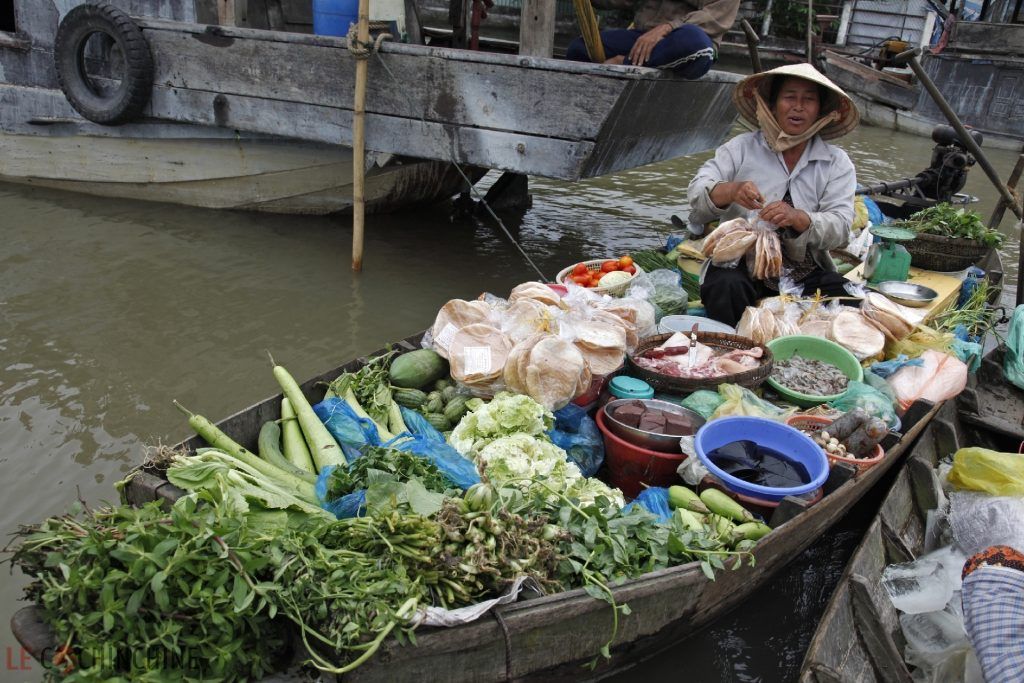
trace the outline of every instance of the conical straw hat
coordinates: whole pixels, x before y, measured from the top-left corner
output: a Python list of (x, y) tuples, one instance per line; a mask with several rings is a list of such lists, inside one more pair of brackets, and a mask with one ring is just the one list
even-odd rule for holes
[(777, 77), (799, 77), (825, 87), (836, 95), (830, 98), (822, 103), (820, 116), (835, 110), (840, 112), (840, 118), (822, 129), (819, 134), (822, 139), (828, 140), (840, 137), (854, 129), (859, 123), (860, 115), (855, 103), (845, 92), (829, 79), (809, 64), (804, 64), (788, 65), (748, 76), (737, 84), (733, 93), (733, 101), (741, 116), (755, 127), (759, 127), (756, 112), (755, 92), (759, 92), (767, 105), (772, 105), (769, 100), (772, 80)]

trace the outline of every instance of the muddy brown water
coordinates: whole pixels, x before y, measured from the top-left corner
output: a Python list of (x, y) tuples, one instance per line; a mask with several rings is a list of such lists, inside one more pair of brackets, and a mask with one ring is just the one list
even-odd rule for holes
[[(93, 197), (0, 183), (0, 482), (0, 530), (5, 533), (65, 510), (79, 495), (90, 502), (117, 499), (112, 485), (140, 461), (143, 444), (177, 441), (189, 433), (171, 398), (216, 420), (277, 391), (265, 354), (266, 348), (298, 378), (305, 378), (428, 326), (444, 301), (488, 291), (500, 294), (535, 275), (487, 218), (452, 218), (448, 205), (396, 215), (369, 216), (364, 274), (356, 278), (349, 269), (351, 230), (346, 219), (228, 213)], [(869, 510), (804, 553), (769, 589), (705, 632), (617, 679), (630, 680), (643, 675), (687, 676), (693, 680), (792, 681), (818, 617), (869, 515)], [(514, 234), (548, 277), (572, 262), (656, 246), (673, 232), (668, 215), (685, 210), (685, 187), (706, 154), (574, 184), (533, 180), (534, 205), (521, 217), (507, 220)], [(864, 126), (840, 142), (854, 160), (862, 183), (913, 175), (929, 161), (930, 140)], [(41, 678), (40, 665), (24, 660), (5, 623), (17, 608), (25, 578), (14, 572), (0, 585), (1, 681), (29, 681)], [(997, 196), (978, 169), (965, 190), (979, 197), (986, 218)], [(1016, 273), (1017, 229), (1007, 217), (1004, 258), (1011, 274)], [(1016, 155), (992, 150), (991, 159), (1001, 173), (1008, 174)]]

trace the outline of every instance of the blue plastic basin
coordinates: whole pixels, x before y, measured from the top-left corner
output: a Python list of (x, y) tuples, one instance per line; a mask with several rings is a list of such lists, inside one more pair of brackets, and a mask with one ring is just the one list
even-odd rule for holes
[(352, 23), (356, 23), (358, 16), (358, 0), (313, 0), (313, 32), (318, 35), (339, 36), (346, 36)]
[[(751, 497), (778, 502), (787, 496), (797, 496), (813, 492), (824, 484), (829, 472), (829, 466), (824, 451), (806, 435), (793, 427), (764, 418), (739, 416), (721, 418), (707, 423), (696, 433), (695, 448), (699, 459), (706, 468), (730, 490)], [(798, 462), (806, 468), (811, 479), (809, 483), (797, 487), (781, 488), (763, 486), (750, 483), (729, 475), (718, 467), (707, 457), (707, 453), (727, 444), (739, 440), (749, 440), (761, 446), (772, 449), (793, 461)]]

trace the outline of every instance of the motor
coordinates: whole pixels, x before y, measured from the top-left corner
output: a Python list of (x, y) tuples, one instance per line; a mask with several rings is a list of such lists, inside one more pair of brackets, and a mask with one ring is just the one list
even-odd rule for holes
[[(915, 183), (919, 191), (927, 198), (937, 201), (950, 201), (965, 185), (968, 171), (977, 161), (967, 150), (952, 127), (947, 125), (939, 125), (932, 130), (932, 140), (937, 143), (933, 150), (930, 165), (915, 177), (920, 180)], [(982, 134), (976, 131), (969, 132), (979, 147), (983, 140)]]

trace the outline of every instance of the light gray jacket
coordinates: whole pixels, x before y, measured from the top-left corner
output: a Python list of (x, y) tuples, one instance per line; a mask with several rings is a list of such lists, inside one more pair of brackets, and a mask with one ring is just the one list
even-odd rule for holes
[(771, 150), (760, 131), (740, 134), (718, 148), (714, 157), (703, 164), (689, 185), (690, 222), (700, 224), (755, 214), (734, 203), (722, 210), (711, 201), (709, 193), (720, 182), (753, 181), (768, 204), (782, 199), (789, 190), (794, 207), (809, 213), (811, 226), (797, 236), (784, 236), (782, 242), (786, 255), (795, 262), (802, 262), (808, 251), (819, 268), (835, 271), (835, 266), (827, 251), (844, 247), (849, 243), (854, 216), (855, 169), (847, 154), (841, 149), (822, 141), (818, 135), (812, 138), (791, 174), (787, 168), (782, 155)]

